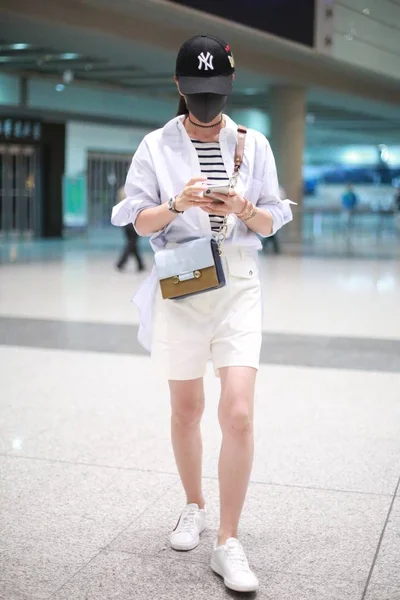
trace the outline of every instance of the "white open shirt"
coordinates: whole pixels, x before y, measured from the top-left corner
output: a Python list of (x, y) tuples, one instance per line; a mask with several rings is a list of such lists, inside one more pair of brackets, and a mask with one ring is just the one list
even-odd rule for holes
[[(142, 210), (159, 205), (178, 195), (192, 177), (202, 176), (197, 154), (183, 124), (184, 115), (171, 120), (163, 127), (145, 136), (134, 156), (126, 179), (125, 192), (127, 197), (113, 208), (111, 220), (113, 225), (122, 226), (135, 222), (138, 215)], [(249, 129), (246, 137), (244, 157), (240, 170), (236, 191), (259, 208), (269, 210), (273, 219), (273, 234), (292, 219), (291, 200), (281, 200), (274, 157), (267, 139), (257, 131)], [(171, 242), (182, 243), (189, 238), (212, 236), (209, 215), (196, 206), (176, 217), (165, 229), (153, 234), (149, 239), (155, 253)], [(157, 283), (157, 277), (153, 267), (151, 275), (146, 279), (132, 299), (139, 309), (140, 321), (138, 340), (147, 349), (151, 351), (152, 313)], [(224, 244), (257, 249), (261, 248), (260, 238), (234, 215), (230, 215), (228, 220), (229, 236)], [(234, 158), (237, 136), (237, 124), (224, 114), (226, 126), (220, 131), (219, 140), (223, 161), (229, 177), (234, 171)]]

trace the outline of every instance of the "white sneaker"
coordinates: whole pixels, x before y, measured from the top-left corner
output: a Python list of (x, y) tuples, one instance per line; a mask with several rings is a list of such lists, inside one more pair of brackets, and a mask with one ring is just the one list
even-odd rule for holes
[(189, 504), (184, 509), (174, 530), (170, 536), (170, 542), (173, 549), (181, 551), (188, 551), (197, 547), (200, 541), (200, 535), (204, 530), (206, 526), (206, 508), (200, 510), (197, 504)]
[(239, 541), (235, 538), (229, 538), (225, 545), (219, 546), (215, 543), (212, 555), (211, 564), (213, 571), (222, 577), (226, 586), (230, 589), (239, 592), (252, 592), (258, 589), (259, 583), (257, 578), (250, 568), (243, 548)]

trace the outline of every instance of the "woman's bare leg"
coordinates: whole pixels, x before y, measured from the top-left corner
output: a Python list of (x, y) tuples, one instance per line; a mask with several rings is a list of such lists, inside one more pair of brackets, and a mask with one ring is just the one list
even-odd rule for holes
[(257, 373), (256, 369), (248, 367), (227, 367), (220, 369), (221, 385), (221, 397), (219, 407), (219, 421), (221, 426), (223, 438), (220, 455), (219, 464), (220, 510), (220, 526), (218, 536), (218, 544), (223, 545), (229, 537), (237, 537), (239, 521), (248, 488), (253, 460), (254, 447), (253, 424), (255, 382)]
[(204, 498), (202, 492), (202, 442), (200, 424), (204, 409), (204, 396), (203, 379), (197, 379), (186, 381), (169, 381), (171, 397), (171, 432), (172, 442), (176, 463), (187, 498), (187, 504), (196, 503), (200, 508), (204, 508)]

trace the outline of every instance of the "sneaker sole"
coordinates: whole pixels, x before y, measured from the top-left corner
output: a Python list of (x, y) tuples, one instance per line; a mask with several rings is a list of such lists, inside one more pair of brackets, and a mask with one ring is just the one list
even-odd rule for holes
[(176, 551), (185, 552), (190, 551), (194, 549), (199, 545), (200, 541), (200, 535), (204, 532), (205, 528), (205, 526), (199, 533), (199, 535), (196, 541), (190, 545), (185, 545), (177, 544), (173, 543), (171, 539), (170, 540), (170, 544), (172, 549)]
[(225, 578), (218, 565), (213, 561), (211, 561), (211, 567), (213, 571), (223, 579), (225, 586), (233, 591), (245, 593), (247, 592), (249, 593), (257, 591), (259, 587), (259, 584), (251, 586), (242, 586), (229, 581), (227, 578)]

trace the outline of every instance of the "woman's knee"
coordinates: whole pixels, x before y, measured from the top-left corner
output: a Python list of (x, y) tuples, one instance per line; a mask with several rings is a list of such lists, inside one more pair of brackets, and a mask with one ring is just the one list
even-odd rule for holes
[(190, 401), (186, 401), (178, 403), (173, 406), (171, 415), (174, 424), (180, 427), (189, 428), (197, 426), (200, 422), (203, 414), (204, 406), (200, 401), (196, 402)]
[(221, 402), (219, 413), (219, 421), (223, 434), (228, 435), (238, 435), (242, 436), (251, 434), (253, 430), (253, 420), (252, 413), (249, 402), (242, 398), (236, 398), (227, 403)]
[(171, 416), (173, 424), (179, 427), (186, 428), (191, 428), (196, 426), (200, 423), (204, 410), (204, 396), (202, 390), (194, 390), (190, 392), (187, 390), (183, 390), (182, 393), (171, 393)]

